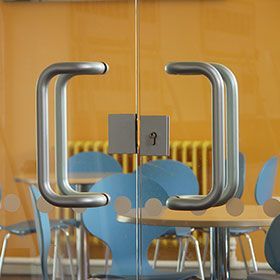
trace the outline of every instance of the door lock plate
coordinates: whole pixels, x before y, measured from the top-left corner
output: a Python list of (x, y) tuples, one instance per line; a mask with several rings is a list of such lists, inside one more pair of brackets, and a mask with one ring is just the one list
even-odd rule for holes
[(157, 156), (169, 156), (170, 152), (169, 143), (170, 134), (169, 129), (169, 116), (140, 116), (140, 155), (144, 155), (146, 156), (150, 155)]
[[(169, 144), (170, 133), (169, 130), (169, 116), (140, 116), (140, 155), (146, 156), (150, 155), (157, 156), (169, 156), (170, 151)], [(108, 119), (109, 137), (109, 154), (133, 154), (137, 153), (137, 122), (135, 114), (110, 114)]]
[(136, 132), (137, 134), (136, 127), (136, 114), (109, 114), (108, 119), (108, 130), (109, 148), (108, 150), (109, 154), (135, 154), (137, 151)]

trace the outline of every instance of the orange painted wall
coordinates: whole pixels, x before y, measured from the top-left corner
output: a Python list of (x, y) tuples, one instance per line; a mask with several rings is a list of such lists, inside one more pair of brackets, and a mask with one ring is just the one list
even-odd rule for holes
[[(194, 60), (213, 61), (225, 64), (231, 68), (238, 79), (240, 91), (240, 150), (245, 153), (247, 162), (246, 190), (244, 196), (245, 203), (254, 203), (253, 193), (255, 181), (263, 163), (272, 155), (279, 154), (280, 146), (280, 92), (279, 88), (280, 72), (280, 41), (277, 35), (280, 24), (280, 2), (276, 0), (216, 0), (210, 1), (188, 0), (141, 0), (140, 11), (140, 113), (145, 114), (167, 114), (171, 116), (171, 139), (211, 139), (210, 113), (210, 88), (206, 80), (199, 77), (169, 77), (163, 70), (166, 63), (172, 61)], [(6, 213), (0, 208), (0, 218), (3, 223), (15, 222), (32, 216), (28, 193), (25, 186), (14, 182), (15, 175), (34, 170), (35, 166), (35, 86), (37, 77), (44, 67), (57, 61), (100, 60), (108, 62), (110, 66), (110, 72), (104, 77), (91, 77), (75, 78), (69, 89), (69, 140), (107, 139), (107, 113), (131, 113), (135, 111), (134, 44), (134, 10), (133, 1), (117, 1), (82, 3), (0, 3), (0, 158), (1, 162), (0, 175), (0, 182), (4, 188), (4, 194), (14, 193), (21, 197), (22, 207), (15, 213)], [(11, 245), (8, 254), (19, 255), (34, 255), (34, 239), (29, 239), (25, 242), (16, 238)], [(257, 257), (263, 261), (262, 244), (257, 249)], [(274, 192), (279, 194), (279, 177)]]

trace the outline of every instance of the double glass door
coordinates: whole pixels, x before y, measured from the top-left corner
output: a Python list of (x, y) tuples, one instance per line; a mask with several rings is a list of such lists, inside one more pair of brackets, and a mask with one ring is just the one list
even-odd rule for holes
[[(246, 279), (248, 270), (254, 271), (257, 266), (270, 270), (263, 251), (264, 237), (262, 232), (252, 233), (255, 256), (251, 257), (249, 248), (245, 248), (245, 259), (253, 261), (253, 266), (246, 271), (240, 264), (243, 250), (229, 235), (229, 224), (218, 226), (215, 222), (224, 213), (238, 220), (244, 206), (256, 204), (253, 193), (260, 170), (266, 161), (279, 153), (279, 104), (277, 63), (280, 58), (280, 48), (276, 33), (279, 22), (277, 1), (211, 1), (121, 0), (111, 1), (104, 0), (84, 2), (47, 1), (43, 2), (0, 2), (0, 155), (2, 163), (0, 169), (1, 206), (0, 211), (0, 237), (3, 242), (0, 267), (2, 279), (14, 279), (18, 276), (28, 279), (87, 279), (91, 277), (98, 279), (205, 279)], [(236, 189), (246, 179), (240, 195), (233, 201), (233, 208), (215, 207), (229, 179), (235, 180)], [(219, 65), (223, 65), (232, 71), (238, 83), (239, 100), (231, 100), (230, 89)], [(246, 175), (242, 163), (231, 155), (238, 153), (238, 142), (246, 163)], [(273, 220), (265, 216), (263, 224), (266, 228)], [(207, 225), (207, 213), (213, 218)], [(279, 178), (274, 171), (276, 184)], [(12, 224), (16, 230), (8, 229)], [(278, 195), (276, 188), (272, 195)], [(219, 204), (226, 204), (227, 198)]]

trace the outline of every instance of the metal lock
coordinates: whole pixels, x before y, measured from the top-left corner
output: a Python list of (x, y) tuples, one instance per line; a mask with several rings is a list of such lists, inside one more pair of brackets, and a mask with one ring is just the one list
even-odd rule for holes
[(170, 152), (169, 143), (170, 134), (169, 131), (169, 116), (140, 116), (140, 155), (168, 156)]
[[(169, 143), (169, 116), (140, 116), (140, 155), (147, 156), (147, 155), (162, 156), (168, 156), (170, 152)], [(110, 114), (108, 119), (109, 135), (109, 154), (135, 154), (137, 151), (137, 123), (135, 114)]]

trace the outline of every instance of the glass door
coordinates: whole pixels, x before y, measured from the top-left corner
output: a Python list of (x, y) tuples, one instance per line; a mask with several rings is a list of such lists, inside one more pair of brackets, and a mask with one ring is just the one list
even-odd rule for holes
[(231, 1), (102, 0), (85, 2), (41, 1), (0, 1), (0, 155), (1, 159), (0, 176), (0, 273), (1, 279), (171, 279), (245, 279), (254, 272), (262, 279), (277, 278), (279, 273), (279, 217), (280, 211), (278, 183), (279, 127), (278, 63), (280, 46), (276, 35), (279, 24), (279, 2), (274, 0), (264, 1), (241, 0)]
[[(268, 248), (271, 244), (264, 233), (268, 228), (272, 221), (279, 213), (278, 202), (269, 200), (280, 192), (277, 186), (279, 175), (277, 164), (279, 152), (279, 114), (277, 109), (279, 102), (278, 85), (279, 73), (277, 65), (279, 58), (279, 41), (276, 35), (279, 24), (279, 3), (275, 1), (139, 1), (139, 71), (140, 75), (139, 114), (143, 119), (140, 129), (143, 133), (140, 144), (140, 160), (139, 177), (141, 182), (140, 189), (143, 204), (141, 209), (142, 275), (147, 275), (152, 265), (154, 274), (171, 279), (184, 279), (189, 276), (204, 279), (247, 279), (248, 275), (257, 271), (263, 273), (260, 279), (268, 279), (266, 273), (275, 273), (275, 265), (271, 267), (271, 252)], [(222, 144), (224, 155), (224, 162), (220, 161), (224, 169), (223, 195), (227, 188), (234, 185), (235, 191), (226, 199), (204, 207), (200, 201), (217, 186), (215, 179), (217, 168), (215, 158)], [(201, 69), (206, 66), (214, 71), (218, 70), (223, 91), (223, 113), (217, 118), (219, 111), (213, 97), (215, 86), (211, 81), (210, 74)], [(169, 116), (170, 141), (168, 154), (165, 150), (157, 151), (156, 145), (166, 145), (169, 136), (167, 132), (151, 124), (147, 133), (145, 116), (163, 117), (163, 123)], [(214, 122), (224, 117), (224, 139), (218, 145), (215, 139), (217, 132)], [(231, 146), (235, 136), (239, 145), (239, 153), (233, 162)], [(234, 105), (238, 112), (239, 120), (232, 118)], [(159, 184), (157, 193), (153, 195), (151, 189), (156, 189), (152, 184)], [(145, 145), (153, 147), (147, 152)], [(273, 260), (279, 264), (279, 256)], [(274, 239), (275, 247), (280, 243)], [(234, 183), (232, 175), (238, 179)], [(204, 197), (193, 197), (198, 194)], [(274, 212), (267, 211), (273, 208)]]
[[(116, 221), (117, 214), (136, 206), (136, 177), (134, 171), (137, 166), (135, 156), (121, 153), (108, 154), (108, 114), (136, 114), (135, 96), (134, 1), (51, 2), (37, 3), (36, 2), (0, 2), (0, 47), (1, 145), (1, 181), (0, 238), (2, 246), (1, 261), (1, 279), (56, 279), (88, 279), (91, 274), (98, 275), (101, 279), (105, 275), (137, 275), (136, 256), (136, 224), (121, 224)], [(42, 180), (36, 175), (36, 124), (41, 133), (45, 128), (43, 143), (39, 135), (37, 142), (45, 156), (42, 165), (37, 166), (44, 175)], [(38, 181), (48, 180), (49, 193), (44, 192), (45, 200), (38, 190)], [(92, 201), (103, 207), (90, 208)], [(59, 177), (60, 167), (67, 170)], [(77, 195), (81, 195), (80, 204), (76, 202)], [(65, 183), (66, 188), (61, 190), (58, 186)], [(64, 124), (67, 128), (67, 136), (63, 132)], [(56, 140), (61, 144), (60, 148), (56, 148)], [(99, 197), (88, 193), (100, 193)]]

